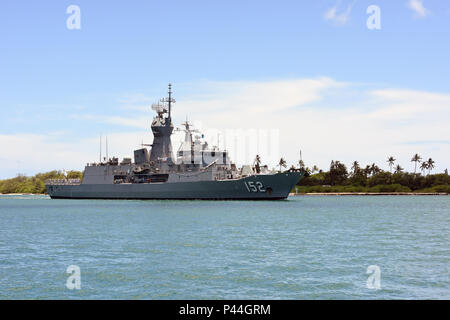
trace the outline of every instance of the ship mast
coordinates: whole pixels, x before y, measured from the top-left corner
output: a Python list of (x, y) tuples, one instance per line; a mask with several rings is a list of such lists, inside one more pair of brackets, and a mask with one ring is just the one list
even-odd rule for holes
[[(153, 105), (152, 109), (156, 111), (157, 115), (154, 119), (151, 126), (154, 137), (150, 154), (150, 161), (154, 161), (155, 163), (163, 159), (166, 161), (170, 159), (169, 163), (173, 160), (171, 140), (170, 138), (173, 130), (173, 125), (171, 119), (171, 111), (172, 103), (175, 103), (175, 99), (172, 98), (172, 86), (169, 82), (168, 88), (169, 88), (168, 92), (169, 96), (166, 98), (161, 99), (162, 105)], [(167, 117), (163, 118), (166, 113)], [(166, 102), (168, 105), (166, 108)]]
[(176, 102), (176, 100), (172, 98), (172, 86), (170, 82), (168, 85), (169, 92), (168, 90), (168, 98), (161, 99), (161, 102), (165, 102), (168, 103), (168, 110), (167, 125), (170, 126), (171, 124), (171, 104)]

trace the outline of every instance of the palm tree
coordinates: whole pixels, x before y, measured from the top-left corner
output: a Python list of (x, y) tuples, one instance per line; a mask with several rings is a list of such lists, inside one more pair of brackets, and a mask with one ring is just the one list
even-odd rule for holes
[(282, 157), (279, 161), (279, 164), (278, 164), (280, 167), (280, 173), (281, 171), (281, 167), (286, 167), (286, 162)]
[(420, 168), (422, 172), (423, 175), (425, 171), (426, 170), (428, 169), (428, 163), (426, 162), (422, 162), (420, 166)]
[(255, 165), (255, 169), (257, 173), (260, 173), (260, 169), (261, 159), (259, 155), (256, 155), (255, 162), (254, 160)]
[(371, 173), (371, 167), (368, 165), (367, 164), (364, 170), (364, 173), (366, 177), (370, 175)]
[(298, 163), (299, 164), (299, 168), (302, 169), (306, 168), (305, 167), (305, 164), (301, 158)]
[(420, 162), (422, 158), (416, 153), (411, 160), (411, 162), (415, 162), (415, 167), (414, 174), (416, 173), (417, 163)]
[(395, 173), (402, 173), (403, 169), (399, 164), (398, 164), (395, 169)]
[(353, 174), (356, 174), (360, 169), (360, 167), (358, 161), (354, 161), (352, 165)]
[(372, 173), (372, 175), (373, 175), (380, 172), (380, 170), (378, 166), (374, 163), (370, 166), (370, 169)]
[(314, 165), (312, 168), (311, 172), (314, 173), (314, 172), (318, 172), (319, 171), (319, 167), (318, 169), (317, 165)]
[(392, 172), (392, 168), (394, 164), (394, 162), (397, 160), (392, 156), (390, 156), (387, 161), (389, 164), (391, 174)]
[(429, 158), (427, 162), (429, 173), (430, 174), (432, 169), (435, 167), (435, 165), (434, 167), (435, 162), (436, 161), (432, 160), (432, 158)]

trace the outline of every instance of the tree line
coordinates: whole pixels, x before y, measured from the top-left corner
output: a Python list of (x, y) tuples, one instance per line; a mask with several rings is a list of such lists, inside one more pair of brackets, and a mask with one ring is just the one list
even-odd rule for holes
[[(416, 191), (427, 192), (445, 192), (450, 193), (450, 177), (447, 170), (442, 174), (430, 174), (435, 167), (435, 162), (431, 157), (424, 160), (416, 153), (411, 160), (414, 164), (414, 173), (405, 172), (401, 165), (395, 163), (396, 159), (392, 155), (386, 159), (389, 166), (389, 171), (384, 171), (375, 163), (361, 167), (358, 161), (354, 161), (349, 170), (345, 164), (337, 160), (331, 161), (329, 171), (323, 171), (315, 165), (310, 168), (306, 166), (303, 160), (299, 160), (298, 167), (293, 166), (287, 171), (305, 171), (305, 176), (298, 184), (297, 191), (302, 192), (412, 192)], [(42, 194), (47, 193), (45, 186), (45, 179), (82, 179), (83, 172), (71, 170), (67, 172), (54, 170), (46, 173), (39, 173), (31, 177), (20, 174), (13, 178), (0, 181), (0, 193), (4, 194), (11, 193), (29, 193)], [(255, 172), (260, 173), (261, 157), (257, 155), (254, 162)], [(287, 167), (287, 163), (282, 157), (278, 163), (280, 172)]]
[[(358, 161), (354, 161), (349, 170), (345, 164), (340, 161), (336, 160), (331, 161), (329, 171), (324, 171), (320, 169), (315, 165), (311, 167), (307, 167), (302, 159), (299, 160), (298, 167), (292, 166), (286, 171), (301, 171), (305, 172), (304, 178), (300, 180), (296, 187), (295, 191), (307, 193), (312, 192), (441, 192), (450, 193), (450, 179), (447, 168), (443, 174), (430, 174), (435, 167), (435, 161), (431, 158), (422, 160), (422, 157), (417, 153), (410, 159), (414, 164), (414, 173), (405, 172), (403, 167), (397, 163), (395, 158), (391, 155), (386, 159), (389, 166), (389, 171), (382, 170), (377, 164), (373, 163), (364, 167), (361, 166)], [(287, 168), (287, 161), (283, 157), (278, 161), (279, 172), (282, 172), (283, 168)], [(261, 158), (258, 154), (254, 160), (255, 171), (259, 173)], [(419, 168), (420, 173), (417, 172)]]
[(69, 171), (67, 172), (54, 170), (49, 172), (43, 173), (39, 173), (31, 177), (28, 177), (22, 174), (19, 174), (14, 178), (4, 180), (0, 180), (0, 194), (17, 193), (29, 193), (42, 194), (47, 193), (45, 185), (45, 180), (50, 179), (73, 179), (82, 178), (82, 172), (78, 171)]
[[(450, 179), (447, 168), (443, 174), (430, 174), (435, 167), (435, 161), (431, 158), (424, 160), (416, 153), (411, 160), (414, 164), (414, 173), (405, 172), (403, 167), (399, 164), (395, 163), (396, 159), (392, 156), (387, 158), (387, 162), (389, 166), (389, 171), (382, 170), (379, 166), (374, 163), (361, 167), (358, 161), (354, 161), (349, 170), (345, 164), (337, 160), (331, 161), (329, 171), (323, 171), (314, 166), (311, 168), (306, 167), (301, 159), (299, 162), (299, 168), (291, 167), (291, 170), (301, 170), (305, 172), (305, 177), (298, 183), (297, 192), (420, 192), (445, 192), (450, 193)], [(282, 160), (278, 165), (282, 166)]]

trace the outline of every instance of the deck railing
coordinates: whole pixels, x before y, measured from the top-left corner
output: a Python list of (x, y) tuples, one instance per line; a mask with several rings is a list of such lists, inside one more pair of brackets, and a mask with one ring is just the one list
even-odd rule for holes
[(48, 179), (50, 180), (46, 180), (45, 183), (47, 185), (77, 185), (81, 184), (81, 179)]

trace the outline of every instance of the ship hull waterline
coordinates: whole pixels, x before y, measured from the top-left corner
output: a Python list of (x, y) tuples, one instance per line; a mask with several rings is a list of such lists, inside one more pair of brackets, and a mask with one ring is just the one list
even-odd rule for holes
[(119, 200), (279, 200), (286, 199), (292, 189), (300, 180), (305, 173), (299, 172), (287, 172), (269, 175), (256, 175), (234, 180), (206, 181), (170, 183), (110, 184), (91, 184), (69, 185), (47, 185), (47, 190), (51, 199), (96, 199)]

